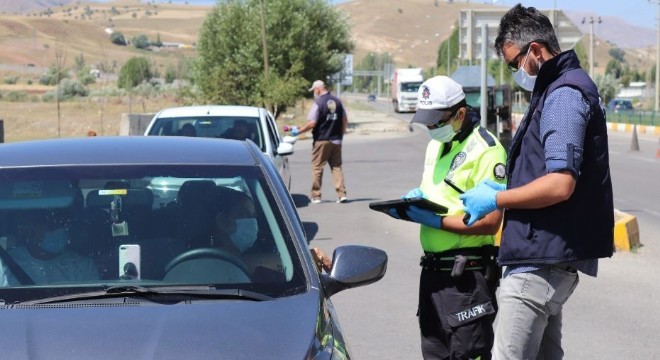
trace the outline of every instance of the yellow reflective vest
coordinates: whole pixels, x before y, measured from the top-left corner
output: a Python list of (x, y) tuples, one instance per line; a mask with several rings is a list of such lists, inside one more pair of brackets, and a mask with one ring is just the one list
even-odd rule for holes
[[(459, 198), (459, 193), (444, 182), (444, 178), (449, 178), (462, 190), (467, 191), (483, 181), (489, 179), (502, 184), (506, 183), (506, 151), (494, 135), (477, 125), (463, 141), (453, 141), (448, 152), (444, 148), (449, 145), (431, 139), (426, 150), (423, 176), (420, 188), (428, 199), (449, 208), (447, 215), (465, 214), (462, 202)], [(477, 247), (494, 244), (494, 235), (463, 235), (433, 228), (422, 225), (420, 231), (421, 246), (425, 252), (441, 252), (455, 249)]]

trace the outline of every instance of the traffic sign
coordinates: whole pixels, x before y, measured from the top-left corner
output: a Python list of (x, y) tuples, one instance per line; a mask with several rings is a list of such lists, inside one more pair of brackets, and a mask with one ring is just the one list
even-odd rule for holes
[[(497, 55), (493, 48), (499, 25), (501, 19), (509, 9), (504, 7), (503, 9), (465, 9), (460, 11), (459, 24), (459, 57), (463, 60), (471, 60), (481, 59), (482, 30), (482, 24), (487, 24), (487, 46), (489, 58), (497, 59)], [(562, 51), (572, 49), (582, 37), (583, 35), (580, 31), (561, 10), (538, 10), (542, 13), (547, 16), (554, 27), (558, 39), (559, 45)]]

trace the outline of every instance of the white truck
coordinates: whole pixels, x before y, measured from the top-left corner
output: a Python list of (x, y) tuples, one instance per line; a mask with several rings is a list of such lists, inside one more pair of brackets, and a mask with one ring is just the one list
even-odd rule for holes
[(394, 110), (396, 113), (403, 112), (415, 112), (417, 107), (417, 95), (418, 89), (424, 81), (421, 68), (397, 68), (392, 75), (391, 88), (391, 98)]

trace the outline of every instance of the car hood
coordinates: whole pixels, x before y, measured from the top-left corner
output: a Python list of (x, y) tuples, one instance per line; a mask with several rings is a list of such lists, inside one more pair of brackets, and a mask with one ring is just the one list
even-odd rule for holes
[(13, 308), (4, 307), (0, 313), (0, 352), (3, 358), (18, 360), (27, 359), (254, 359), (304, 359), (314, 339), (321, 301), (318, 290), (313, 289), (305, 294), (262, 302), (224, 300), (166, 305), (127, 302), (122, 304), (103, 303), (93, 304), (70, 304)]

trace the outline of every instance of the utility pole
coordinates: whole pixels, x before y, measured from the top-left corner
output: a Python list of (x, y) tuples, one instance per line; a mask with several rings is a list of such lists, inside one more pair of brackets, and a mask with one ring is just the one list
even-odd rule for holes
[[(590, 34), (589, 55), (589, 76), (593, 79), (594, 76), (593, 71), (594, 57), (593, 53), (593, 49), (594, 25), (595, 21), (593, 17), (590, 17), (589, 23), (590, 25)], [(599, 16), (598, 20), (598, 24), (602, 23), (602, 20)], [(586, 18), (583, 18), (582, 23), (583, 24), (587, 21)]]
[(260, 0), (261, 25), (261, 32), (263, 52), (264, 68), (264, 73), (267, 78), (269, 74), (269, 69), (268, 56), (266, 36), (265, 17), (264, 4), (264, 0)]
[(658, 5), (657, 9), (656, 24), (657, 35), (656, 36), (656, 52), (655, 83), (655, 87), (654, 91), (655, 95), (655, 104), (654, 109), (657, 113), (660, 109), (660, 91), (659, 93), (660, 85), (660, 24), (660, 0), (647, 0), (651, 3)]

